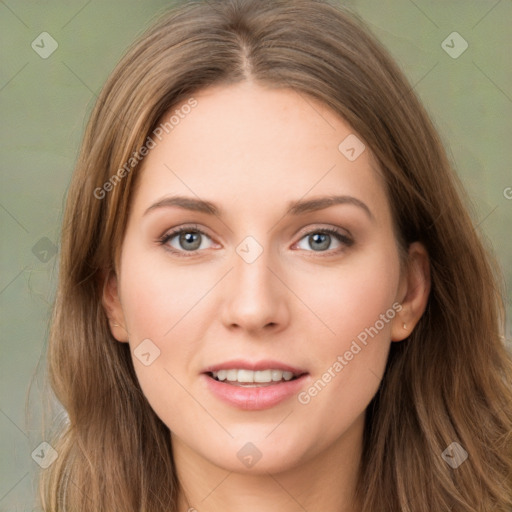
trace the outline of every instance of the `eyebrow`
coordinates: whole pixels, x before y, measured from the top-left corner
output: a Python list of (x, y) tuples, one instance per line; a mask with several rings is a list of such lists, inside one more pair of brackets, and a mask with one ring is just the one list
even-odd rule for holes
[[(291, 215), (295, 216), (324, 209), (339, 204), (347, 204), (355, 206), (363, 210), (371, 220), (375, 219), (369, 207), (362, 201), (352, 196), (346, 195), (330, 195), (306, 200), (302, 200), (292, 201), (288, 203), (285, 215)], [(188, 210), (218, 216), (222, 216), (222, 209), (209, 201), (191, 197), (181, 196), (171, 196), (165, 197), (148, 207), (144, 213), (145, 215), (154, 210), (169, 207), (177, 207)]]

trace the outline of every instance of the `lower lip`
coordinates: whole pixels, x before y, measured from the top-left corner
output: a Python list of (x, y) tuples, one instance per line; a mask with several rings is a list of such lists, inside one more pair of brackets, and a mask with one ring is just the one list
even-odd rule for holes
[(234, 385), (215, 380), (207, 374), (203, 374), (208, 388), (213, 394), (221, 400), (233, 406), (246, 410), (262, 410), (272, 407), (297, 394), (304, 385), (307, 374), (302, 375), (296, 379), (288, 381), (281, 381), (271, 385), (267, 385), (259, 387), (247, 387)]

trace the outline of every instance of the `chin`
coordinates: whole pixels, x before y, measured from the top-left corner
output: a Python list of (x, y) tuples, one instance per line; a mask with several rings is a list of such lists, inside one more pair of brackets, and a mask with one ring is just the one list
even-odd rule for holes
[[(282, 432), (278, 435), (272, 429), (265, 427), (264, 432), (258, 431), (257, 435), (251, 436), (246, 432), (240, 436), (236, 436), (228, 442), (218, 443), (215, 453), (211, 453), (211, 443), (208, 452), (204, 454), (205, 458), (209, 459), (213, 464), (225, 470), (243, 474), (264, 475), (268, 473), (278, 473), (290, 470), (302, 462), (305, 456), (305, 449), (303, 436), (298, 429), (296, 435), (289, 434)], [(251, 429), (256, 434), (256, 429)]]

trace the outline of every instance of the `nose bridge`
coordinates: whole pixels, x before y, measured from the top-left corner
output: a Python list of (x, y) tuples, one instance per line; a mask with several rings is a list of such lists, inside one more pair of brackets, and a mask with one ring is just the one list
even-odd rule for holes
[(249, 294), (268, 292), (267, 288), (271, 285), (269, 278), (271, 274), (268, 267), (271, 266), (271, 257), (270, 250), (259, 243), (252, 237), (246, 237), (236, 248), (235, 266), (234, 271), (236, 281), (242, 290), (246, 289), (250, 292)]
[(254, 236), (246, 236), (236, 248), (234, 276), (237, 288), (237, 294), (240, 298), (245, 297), (251, 301), (262, 299), (270, 300), (275, 283), (272, 283), (272, 274), (269, 269), (272, 264), (272, 254), (267, 242), (260, 243)]
[(234, 267), (231, 277), (231, 284), (226, 308), (223, 315), (224, 321), (231, 325), (236, 324), (247, 329), (254, 330), (270, 325), (283, 324), (286, 320), (285, 294), (281, 284), (270, 269), (279, 266), (274, 260), (272, 252), (269, 247), (265, 246), (266, 242), (261, 243), (252, 236), (247, 236), (236, 247), (233, 262)]

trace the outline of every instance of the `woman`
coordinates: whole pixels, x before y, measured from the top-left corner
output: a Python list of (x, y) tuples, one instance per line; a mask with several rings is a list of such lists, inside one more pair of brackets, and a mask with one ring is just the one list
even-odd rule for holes
[(92, 113), (68, 196), (62, 234), (60, 275), (49, 349), (49, 371), (53, 388), (70, 419), (52, 443), (59, 456), (43, 475), (42, 494), (44, 510), (203, 511), (223, 510), (442, 511), (506, 511), (512, 508), (512, 363), (500, 333), (502, 307), (493, 270), (464, 205), (464, 194), (429, 118), (395, 63), (358, 20), (329, 3), (309, 0), (190, 2), (169, 12), (132, 47), (109, 78)]

